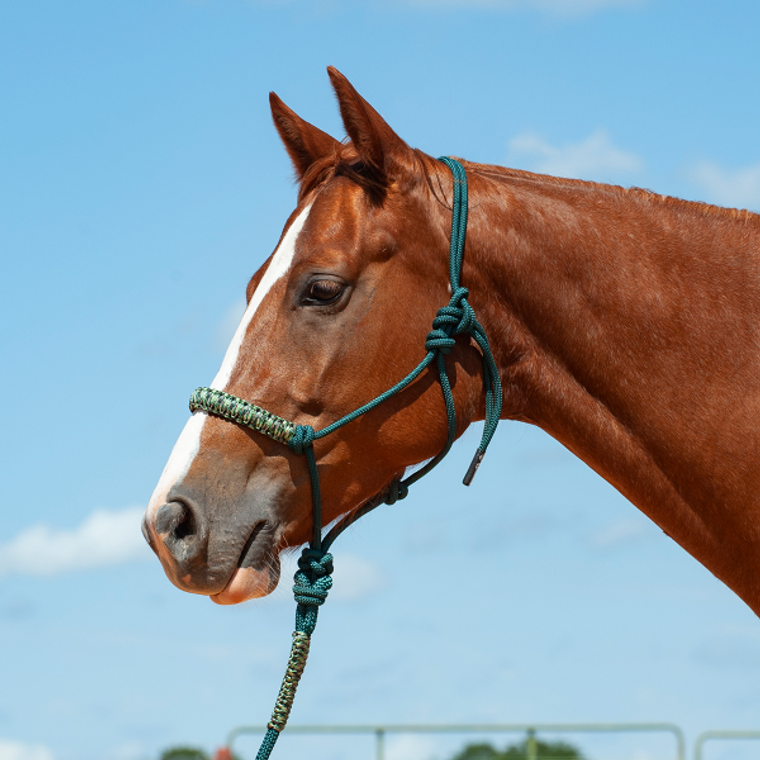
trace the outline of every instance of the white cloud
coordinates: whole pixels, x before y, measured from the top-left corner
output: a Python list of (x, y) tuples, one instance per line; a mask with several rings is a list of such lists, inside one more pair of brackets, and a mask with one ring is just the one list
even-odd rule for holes
[(142, 743), (138, 741), (130, 741), (117, 746), (107, 752), (105, 756), (106, 760), (143, 760), (151, 756)]
[(340, 599), (355, 599), (369, 595), (384, 585), (384, 579), (380, 570), (375, 564), (352, 554), (339, 554), (335, 560), (334, 585), (334, 597)]
[[(385, 580), (380, 570), (375, 564), (355, 555), (339, 552), (335, 557), (334, 563), (333, 586), (329, 596), (331, 600), (339, 599), (352, 600), (367, 596), (379, 589), (385, 584)], [(281, 556), (282, 566), (280, 583), (278, 589), (278, 598), (292, 600), (292, 578), (297, 569), (297, 562), (300, 552), (290, 552)]]
[(402, 734), (398, 736), (394, 736), (386, 740), (386, 745), (385, 756), (390, 760), (427, 760), (435, 756), (436, 745), (432, 737), (416, 735), (417, 734)]
[(149, 556), (150, 552), (140, 530), (140, 522), (144, 511), (144, 507), (131, 507), (118, 511), (97, 510), (88, 516), (80, 526), (71, 530), (56, 529), (44, 524), (34, 526), (22, 532), (9, 542), (0, 546), (0, 577), (13, 573), (38, 576), (50, 576), (65, 572), (117, 564)]
[(604, 549), (613, 548), (617, 546), (634, 542), (644, 537), (647, 532), (648, 526), (643, 520), (629, 519), (623, 519), (612, 524), (603, 529), (592, 536), (592, 545), (597, 548)]
[(760, 210), (760, 163), (744, 168), (732, 170), (724, 168), (715, 163), (707, 161), (702, 161), (694, 166), (689, 173), (690, 179), (705, 192), (709, 201), (724, 206)]
[(42, 745), (29, 744), (1, 739), (0, 740), (0, 760), (53, 760), (53, 754), (48, 748)]
[(636, 173), (642, 169), (642, 160), (633, 153), (622, 150), (614, 145), (605, 130), (599, 129), (580, 142), (555, 147), (536, 134), (528, 132), (513, 138), (509, 144), (509, 164), (515, 166), (522, 165), (535, 172), (557, 176), (602, 181), (616, 181), (619, 175)]
[(448, 8), (456, 8), (460, 7), (469, 9), (476, 8), (511, 11), (536, 10), (552, 16), (566, 17), (583, 15), (611, 8), (627, 8), (638, 7), (644, 4), (647, 0), (406, 0), (407, 4), (425, 7)]

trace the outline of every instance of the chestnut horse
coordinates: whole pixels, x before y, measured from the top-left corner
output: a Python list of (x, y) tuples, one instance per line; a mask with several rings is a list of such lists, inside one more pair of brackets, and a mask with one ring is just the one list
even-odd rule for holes
[[(502, 418), (532, 423), (549, 433), (599, 473), (760, 614), (760, 430), (760, 216), (606, 185), (551, 177), (465, 161), (471, 205), (461, 281), (491, 343), (503, 390)], [(247, 284), (248, 307), (211, 387), (247, 400), (289, 420), (321, 429), (390, 388), (419, 363), (433, 316), (449, 299), (448, 259), (453, 177), (445, 164), (407, 145), (336, 70), (328, 69), (350, 142), (342, 143), (301, 119), (272, 93), (272, 117), (300, 180), (298, 202), (271, 257)], [(305, 458), (257, 432), (196, 410), (180, 436), (148, 507), (143, 529), (173, 584), (227, 605), (269, 593), (278, 582), (280, 551), (307, 541), (312, 528), (310, 482)], [(399, 394), (313, 445), (324, 503), (323, 524), (356, 510), (414, 465), (439, 453), (447, 438), (447, 422), (435, 371), (427, 370)], [(470, 336), (459, 336), (447, 362), (457, 415), (457, 435), (485, 414), (482, 354)]]

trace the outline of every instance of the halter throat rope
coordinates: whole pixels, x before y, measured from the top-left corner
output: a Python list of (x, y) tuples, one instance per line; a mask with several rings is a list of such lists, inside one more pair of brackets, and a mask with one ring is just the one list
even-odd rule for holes
[[(463, 481), (465, 485), (470, 485), (497, 427), (502, 407), (502, 389), (499, 373), (484, 330), (467, 300), (468, 292), (460, 283), (468, 214), (467, 176), (463, 166), (451, 157), (441, 157), (440, 161), (448, 166), (453, 176), (452, 218), (449, 261), (449, 275), (452, 295), (449, 303), (438, 311), (425, 342), (426, 355), (410, 373), (394, 386), (354, 411), (318, 431), (307, 425), (296, 424), (231, 394), (207, 387), (200, 387), (193, 392), (189, 404), (191, 412), (202, 411), (256, 431), (286, 445), (296, 453), (305, 455), (310, 476), (313, 508), (313, 532), (311, 540), (299, 559), (293, 590), (297, 606), (293, 642), (285, 674), (268, 727), (256, 760), (267, 760), (281, 731), (285, 728), (297, 687), (307, 659), (311, 635), (316, 625), (319, 606), (323, 604), (332, 585), (333, 557), (328, 551), (335, 539), (352, 523), (382, 503), (391, 504), (406, 497), (410, 486), (432, 470), (448, 454), (456, 435), (456, 414), (454, 400), (445, 360), (456, 344), (455, 336), (468, 333), (480, 348), (483, 359), (483, 377), (485, 388), (485, 423), (480, 443)], [(448, 420), (447, 441), (440, 453), (405, 479), (394, 478), (388, 488), (343, 518), (323, 537), (322, 532), (320, 480), (312, 444), (356, 419), (406, 388), (435, 361)]]

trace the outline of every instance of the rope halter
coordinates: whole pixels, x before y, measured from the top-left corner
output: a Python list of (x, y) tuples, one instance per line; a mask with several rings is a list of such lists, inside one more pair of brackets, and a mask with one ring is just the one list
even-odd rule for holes
[[(316, 625), (319, 606), (323, 604), (332, 585), (333, 558), (328, 549), (341, 532), (362, 516), (383, 503), (390, 504), (406, 497), (410, 486), (429, 472), (446, 456), (454, 441), (456, 433), (456, 414), (451, 386), (444, 359), (456, 345), (455, 336), (469, 333), (479, 346), (483, 357), (483, 374), (486, 397), (485, 424), (480, 444), (462, 482), (469, 486), (497, 427), (502, 407), (502, 389), (499, 373), (484, 330), (467, 300), (468, 290), (460, 284), (467, 219), (467, 178), (463, 166), (454, 159), (442, 156), (441, 161), (449, 167), (453, 176), (452, 222), (450, 243), (449, 272), (452, 295), (449, 303), (438, 311), (425, 342), (426, 356), (405, 378), (384, 393), (333, 423), (318, 431), (307, 425), (296, 424), (226, 392), (205, 387), (196, 389), (190, 399), (190, 412), (202, 411), (256, 431), (288, 446), (294, 453), (306, 455), (311, 483), (313, 514), (313, 538), (300, 557), (293, 590), (297, 606), (293, 642), (285, 676), (257, 760), (267, 760), (280, 732), (284, 729), (309, 650), (310, 637)], [(435, 360), (448, 420), (447, 442), (441, 452), (406, 479), (395, 478), (385, 490), (343, 518), (323, 537), (322, 532), (320, 482), (312, 443), (351, 422), (401, 391), (416, 379)]]

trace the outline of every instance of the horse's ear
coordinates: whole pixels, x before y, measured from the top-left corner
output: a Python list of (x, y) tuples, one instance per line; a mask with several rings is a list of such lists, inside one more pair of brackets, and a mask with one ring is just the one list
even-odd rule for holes
[(411, 148), (399, 137), (367, 101), (362, 98), (346, 78), (336, 68), (329, 66), (328, 73), (333, 87), (336, 93), (342, 118), (347, 132), (365, 168), (377, 182), (387, 186), (395, 173), (404, 165), (408, 165), (412, 152)]
[(270, 105), (275, 126), (294, 165), (299, 182), (311, 166), (319, 159), (329, 155), (333, 155), (340, 146), (339, 142), (326, 133), (302, 119), (283, 102), (274, 92), (270, 92)]

